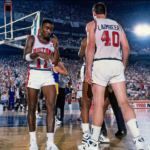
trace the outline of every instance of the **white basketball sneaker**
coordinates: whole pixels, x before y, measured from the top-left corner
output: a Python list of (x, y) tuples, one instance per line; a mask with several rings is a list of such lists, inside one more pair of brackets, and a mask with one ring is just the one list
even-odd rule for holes
[(32, 139), (30, 142), (30, 144), (29, 149), (32, 150), (38, 150), (37, 141)]
[(83, 133), (82, 144), (86, 144), (89, 139), (90, 139), (91, 135), (90, 133)]
[(40, 116), (38, 116), (40, 115), (36, 113), (36, 119), (41, 119), (43, 117)]
[(88, 140), (87, 144), (85, 144), (84, 150), (99, 150), (99, 142), (91, 139), (89, 140)]
[(138, 150), (149, 150), (146, 145), (144, 140), (142, 136), (139, 136), (133, 139), (134, 146), (135, 145), (137, 149)]
[(46, 146), (45, 150), (59, 150), (57, 146), (52, 142), (50, 143), (48, 143), (50, 144)]
[(100, 142), (105, 143), (109, 143), (111, 141), (109, 139), (103, 136), (103, 132), (102, 134), (101, 132), (99, 138)]

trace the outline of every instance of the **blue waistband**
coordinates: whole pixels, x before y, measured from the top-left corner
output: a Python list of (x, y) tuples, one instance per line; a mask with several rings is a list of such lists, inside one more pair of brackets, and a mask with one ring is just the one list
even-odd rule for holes
[(29, 69), (42, 71), (52, 71), (52, 68), (47, 69), (35, 68), (30, 67)]
[(122, 61), (122, 60), (115, 58), (102, 58), (98, 59), (94, 59), (93, 61), (106, 60), (113, 60)]

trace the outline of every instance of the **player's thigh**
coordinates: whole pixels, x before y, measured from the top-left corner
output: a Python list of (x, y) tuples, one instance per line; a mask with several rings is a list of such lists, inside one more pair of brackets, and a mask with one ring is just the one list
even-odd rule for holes
[(87, 82), (83, 82), (82, 87), (82, 96), (85, 101), (88, 100), (86, 101), (92, 100), (93, 95), (92, 90), (91, 84), (90, 86)]
[(37, 103), (38, 98), (38, 94), (39, 90), (31, 88), (27, 88), (28, 96), (28, 103), (29, 107), (31, 105), (36, 105)]
[(124, 80), (123, 82), (122, 80), (122, 82), (113, 83), (111, 84), (116, 97), (119, 104), (119, 105), (123, 103), (127, 102), (126, 86), (125, 81)]
[(45, 95), (46, 102), (52, 102), (53, 103), (54, 102), (55, 104), (56, 100), (56, 90), (55, 85), (46, 85), (48, 86), (43, 86), (42, 89), (44, 97)]

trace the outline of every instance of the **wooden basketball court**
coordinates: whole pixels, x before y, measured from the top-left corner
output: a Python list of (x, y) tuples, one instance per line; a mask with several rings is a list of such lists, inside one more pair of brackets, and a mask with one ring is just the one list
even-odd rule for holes
[[(7, 111), (9, 112), (0, 112), (0, 150), (29, 150), (29, 135), (27, 121), (26, 113), (20, 112), (11, 112)], [(67, 109), (65, 112), (65, 118), (64, 125), (60, 127), (59, 126), (55, 126), (55, 142), (59, 149), (62, 150), (77, 150), (77, 146), (81, 143), (82, 135), (81, 122), (78, 122), (77, 119), (79, 116), (79, 111), (73, 111), (74, 115), (73, 120), (71, 123), (69, 120), (69, 113)], [(107, 127), (108, 136), (110, 139), (110, 143), (108, 144), (101, 144), (100, 146), (100, 150), (136, 150), (133, 144), (131, 134), (128, 129), (128, 136), (122, 139), (119, 139), (115, 137), (115, 133), (117, 132), (117, 127), (115, 117), (111, 116), (109, 112), (109, 110), (105, 116), (105, 119)], [(140, 130), (145, 140), (147, 145), (150, 146), (150, 109), (136, 109), (135, 112), (136, 112)], [(45, 123), (46, 112), (39, 113), (42, 117), (42, 119), (38, 119), (36, 120), (37, 130), (36, 135), (37, 133), (37, 141), (39, 148), (39, 150), (45, 150), (46, 142), (46, 121)], [(90, 124), (91, 122), (91, 113), (93, 112), (90, 112)]]

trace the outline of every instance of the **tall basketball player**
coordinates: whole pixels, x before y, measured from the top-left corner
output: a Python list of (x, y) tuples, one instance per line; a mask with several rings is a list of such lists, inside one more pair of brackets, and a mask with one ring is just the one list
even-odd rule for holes
[[(52, 33), (54, 25), (53, 24), (50, 20), (43, 20), (42, 24), (40, 28), (41, 30), (41, 35), (31, 36), (27, 39), (27, 41), (24, 53), (24, 60), (29, 61), (30, 63), (29, 67), (27, 84), (28, 100), (28, 120), (30, 135), (30, 150), (38, 150), (37, 142), (36, 137), (35, 120), (35, 115), (36, 107), (38, 96), (39, 89), (41, 88), (45, 97), (46, 101), (47, 113), (46, 117), (47, 133), (47, 141), (46, 150), (58, 150), (58, 149), (54, 143), (54, 130), (55, 116), (55, 112), (56, 92), (55, 83), (52, 70), (53, 66), (53, 63), (56, 67), (58, 64), (59, 55), (58, 48), (58, 41), (55, 35), (52, 35), (55, 37), (50, 39), (50, 34)], [(53, 61), (52, 63), (51, 58), (54, 54)]]
[[(134, 138), (133, 139), (135, 145), (138, 150), (142, 149), (143, 150), (149, 150), (146, 146), (143, 138), (140, 134), (135, 114), (128, 102), (126, 94), (126, 90), (124, 73), (129, 53), (129, 45), (125, 35), (124, 31), (120, 25), (116, 21), (106, 18), (106, 6), (102, 3), (97, 3), (92, 7), (93, 16), (95, 20), (88, 23), (86, 27), (87, 37), (87, 41), (88, 41), (87, 45), (86, 54), (86, 68), (85, 81), (90, 84), (92, 84), (92, 90), (94, 98), (94, 105), (92, 122), (92, 126), (91, 139), (87, 142), (89, 143), (85, 146), (85, 150), (98, 150), (98, 141), (101, 128), (103, 121), (103, 113), (104, 99), (105, 89), (109, 81), (111, 85), (118, 101), (120, 107), (123, 114), (124, 120), (126, 121), (129, 128)], [(120, 50), (120, 42), (122, 46), (123, 59), (121, 59)]]

